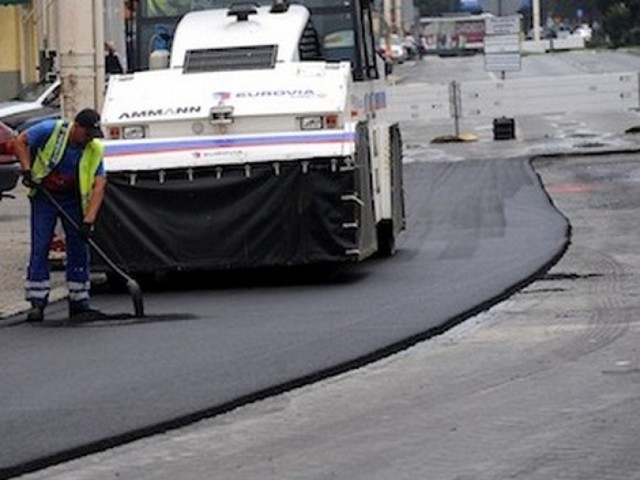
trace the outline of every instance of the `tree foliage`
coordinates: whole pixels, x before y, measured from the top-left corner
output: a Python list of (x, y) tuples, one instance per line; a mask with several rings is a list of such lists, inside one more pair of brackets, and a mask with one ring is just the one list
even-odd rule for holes
[(633, 44), (640, 44), (640, 0), (628, 0), (624, 1), (608, 2), (599, 1), (599, 8), (605, 8), (602, 12), (602, 24), (604, 32), (608, 35), (612, 45), (616, 47)]

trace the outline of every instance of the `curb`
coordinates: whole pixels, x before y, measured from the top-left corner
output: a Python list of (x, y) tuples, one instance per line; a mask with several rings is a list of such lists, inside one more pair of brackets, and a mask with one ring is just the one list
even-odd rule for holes
[(630, 147), (607, 148), (572, 150), (544, 153), (534, 154), (530, 156), (532, 160), (539, 159), (565, 157), (588, 156), (618, 155), (631, 154), (636, 154), (640, 153), (640, 146), (628, 146)]

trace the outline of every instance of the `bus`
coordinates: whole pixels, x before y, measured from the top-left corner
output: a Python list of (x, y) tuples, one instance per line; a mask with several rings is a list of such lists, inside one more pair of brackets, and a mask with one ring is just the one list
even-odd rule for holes
[(476, 53), (483, 51), (486, 28), (486, 19), (493, 16), (490, 12), (474, 15), (465, 14), (435, 17), (423, 17), (419, 19), (419, 31), (422, 41), (422, 46), (425, 53), (444, 55), (459, 55)]

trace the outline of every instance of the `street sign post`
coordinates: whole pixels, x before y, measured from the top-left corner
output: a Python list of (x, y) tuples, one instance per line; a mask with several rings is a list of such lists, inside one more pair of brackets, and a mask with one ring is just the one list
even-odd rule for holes
[(520, 16), (517, 15), (502, 17), (491, 17), (486, 19), (486, 35), (484, 40), (485, 68), (486, 71), (500, 71), (503, 79), (507, 71), (513, 72), (521, 70), (520, 25)]
[(520, 25), (521, 17), (518, 15), (511, 15), (513, 16), (491, 17), (486, 18), (486, 35), (499, 35), (520, 34)]
[(513, 72), (521, 70), (520, 40), (518, 35), (507, 34), (509, 35), (498, 35), (486, 36), (484, 48), (485, 54), (485, 71), (491, 71)]

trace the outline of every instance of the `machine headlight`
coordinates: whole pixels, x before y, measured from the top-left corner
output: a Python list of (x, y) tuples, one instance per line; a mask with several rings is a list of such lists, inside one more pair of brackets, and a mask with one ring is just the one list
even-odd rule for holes
[(131, 139), (133, 140), (138, 139), (142, 139), (146, 137), (146, 131), (145, 127), (140, 125), (130, 126), (123, 127), (122, 134), (122, 139)]

